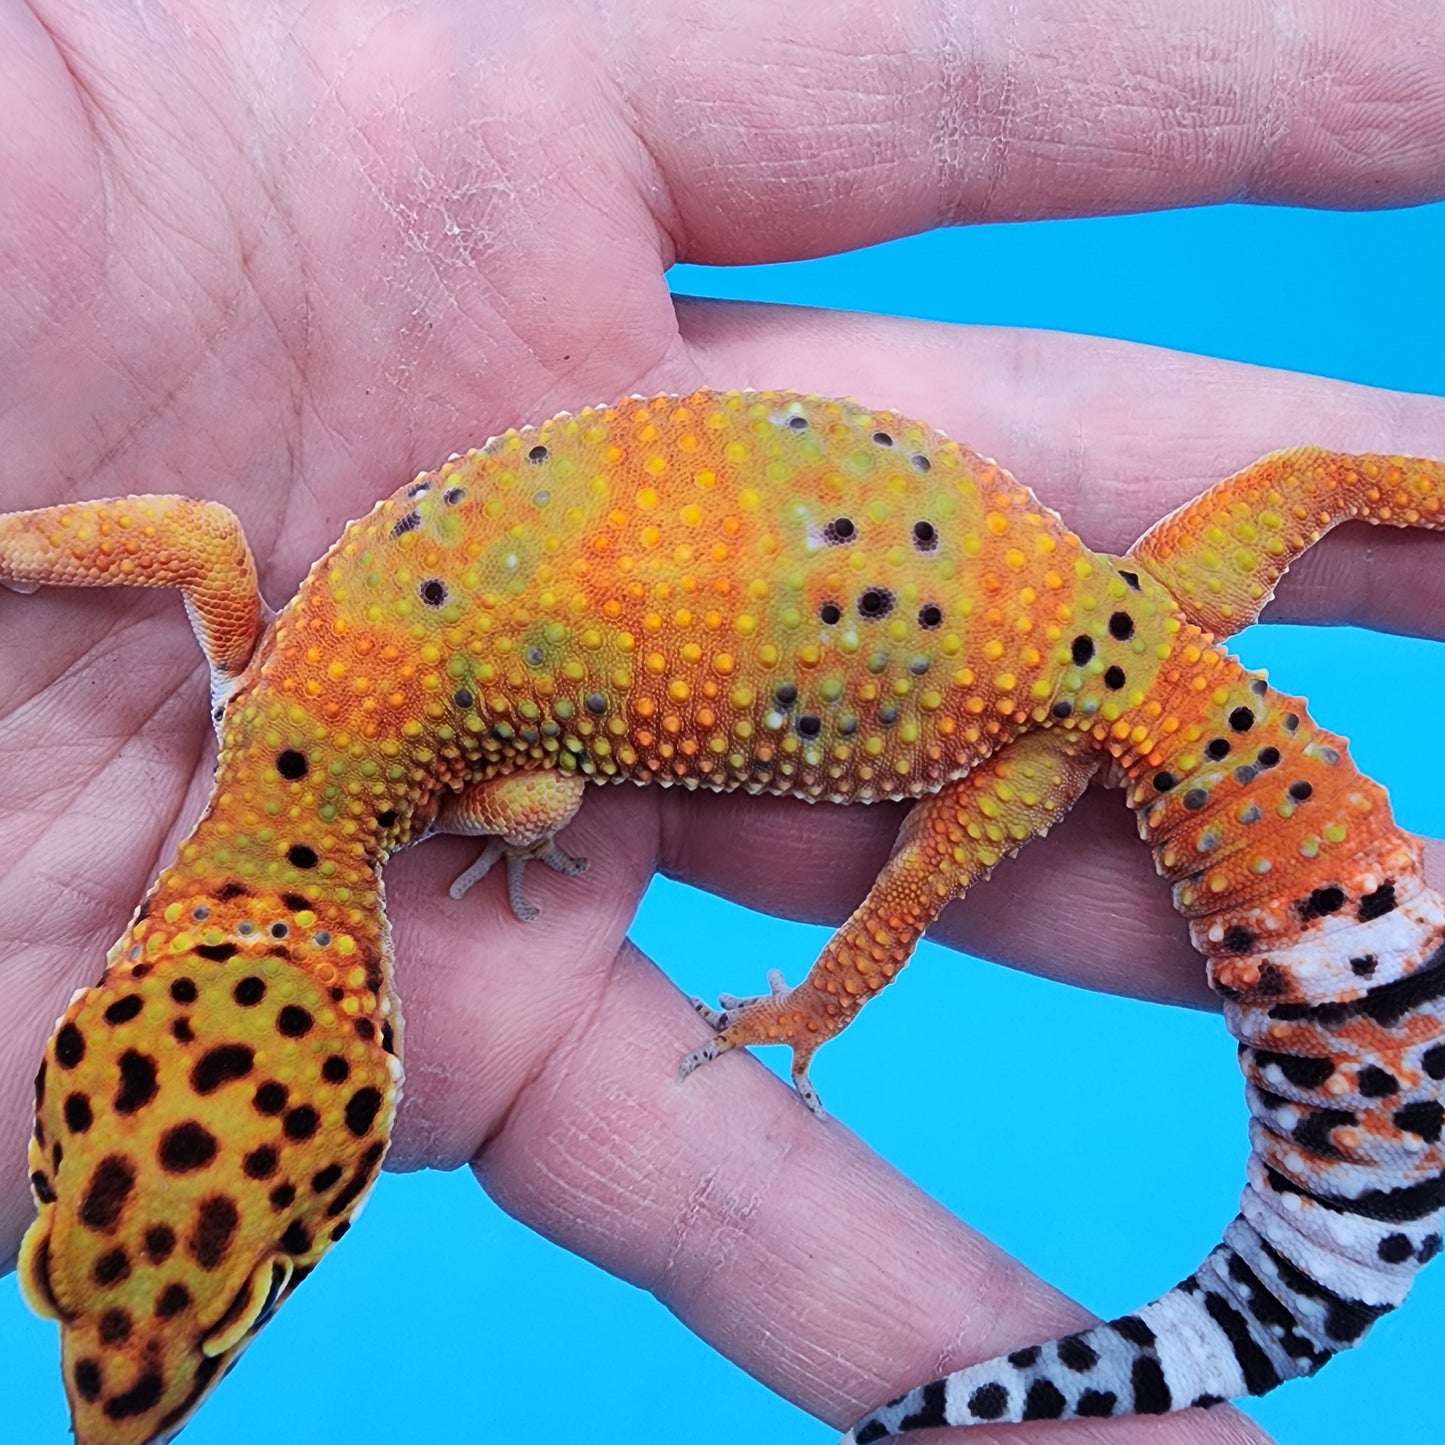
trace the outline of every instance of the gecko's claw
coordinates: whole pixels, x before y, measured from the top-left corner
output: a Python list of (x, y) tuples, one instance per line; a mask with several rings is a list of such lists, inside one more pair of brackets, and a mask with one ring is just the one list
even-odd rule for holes
[(520, 922), (529, 923), (539, 918), (541, 910), (526, 899), (523, 890), (526, 862), (535, 861), (565, 876), (575, 877), (585, 873), (589, 865), (588, 860), (567, 854), (549, 837), (532, 844), (522, 846), (509, 844), (502, 838), (491, 838), (476, 861), (452, 882), (448, 891), (452, 899), (460, 899), (502, 859), (506, 864), (508, 900), (514, 915)]
[(818, 1040), (793, 1027), (793, 1015), (779, 1006), (791, 993), (778, 969), (768, 972), (769, 994), (747, 997), (720, 994), (716, 1009), (697, 997), (691, 999), (692, 1008), (715, 1030), (716, 1036), (684, 1057), (679, 1066), (678, 1078), (684, 1079), (702, 1065), (739, 1046), (766, 1043), (787, 1043), (793, 1048), (792, 1081), (801, 1100), (816, 1117), (826, 1117), (817, 1092), (808, 1076), (808, 1067)]

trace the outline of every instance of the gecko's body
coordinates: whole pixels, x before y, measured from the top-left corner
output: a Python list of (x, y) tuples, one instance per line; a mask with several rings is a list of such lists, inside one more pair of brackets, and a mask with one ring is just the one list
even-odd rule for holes
[(797, 990), (711, 1015), (721, 1033), (688, 1067), (739, 1043), (790, 1042), (805, 1098), (807, 1057), (898, 971), (939, 908), (1059, 818), (1096, 775), (1123, 787), (1225, 1000), (1248, 1080), (1255, 1146), (1241, 1216), (1197, 1275), (1133, 1317), (920, 1387), (855, 1428), (859, 1445), (895, 1430), (947, 1423), (1169, 1410), (1268, 1387), (1316, 1368), (1402, 1299), (1415, 1270), (1440, 1248), (1445, 914), (1384, 797), (1303, 710), (1212, 645), (1255, 617), (1290, 561), (1340, 519), (1445, 526), (1445, 466), (1302, 451), (1267, 459), (1159, 525), (1124, 560), (1093, 553), (1001, 469), (917, 422), (792, 394), (704, 394), (623, 402), (505, 435), (421, 478), (351, 525), (268, 629), (243, 540), (225, 510), (171, 497), (84, 504), (0, 518), (0, 581), (181, 586), (214, 671), (222, 743), (211, 805), (110, 954), (103, 982), (74, 999), (45, 1053), (30, 1171), (39, 1211), (21, 1255), (28, 1298), (62, 1323), (65, 1380), (81, 1445), (167, 1438), (347, 1224), (381, 1166), (400, 1080), (400, 1033), (379, 872), (391, 851), (436, 829), (494, 835), (484, 859), (506, 856), (520, 912), (520, 858), (576, 870), (552, 842), (591, 779), (784, 792), (837, 802), (919, 798), (876, 885)]

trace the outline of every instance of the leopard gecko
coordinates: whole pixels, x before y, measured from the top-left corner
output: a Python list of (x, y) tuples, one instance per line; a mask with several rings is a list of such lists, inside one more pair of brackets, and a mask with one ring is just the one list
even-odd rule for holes
[(165, 495), (80, 503), (0, 516), (0, 583), (179, 588), (210, 667), (220, 752), (210, 805), (50, 1039), (39, 1072), (29, 1174), (38, 1212), (21, 1248), (21, 1284), (32, 1307), (60, 1323), (64, 1380), (80, 1445), (168, 1440), (348, 1225), (383, 1164), (401, 1081), (402, 1031), (380, 877), (392, 852), (435, 831), (486, 837), (480, 860), (452, 886), (457, 897), (500, 861), (517, 918), (535, 915), (522, 892), (525, 862), (581, 873), (555, 841), (593, 782), (651, 782), (851, 803), (915, 799), (886, 867), (799, 986), (701, 1011), (716, 1031), (681, 1073), (740, 1045), (790, 1044), (797, 1090), (814, 1109), (810, 1055), (895, 976), (941, 908), (1058, 820), (1093, 781), (1122, 789), (1218, 990), (1246, 1078), (1253, 1146), (1239, 1215), (1194, 1275), (1133, 1315), (966, 1369), (898, 1396), (853, 1428), (850, 1445), (933, 1425), (1164, 1412), (1274, 1388), (1358, 1341), (1442, 1245), (1445, 908), (1422, 878), (1420, 850), (1335, 737), (1216, 644), (1255, 619), (1290, 563), (1340, 520), (1445, 528), (1445, 463), (1302, 449), (1270, 455), (1159, 522), (1122, 558), (1092, 552), (1004, 469), (920, 423), (852, 403), (780, 392), (705, 392), (622, 401), (509, 432), (418, 477), (347, 528), (279, 615), (268, 613), (238, 520), (221, 505)]

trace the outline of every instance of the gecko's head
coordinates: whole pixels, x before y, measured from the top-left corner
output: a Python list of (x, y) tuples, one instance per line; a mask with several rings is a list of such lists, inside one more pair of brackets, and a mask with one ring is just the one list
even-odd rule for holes
[(150, 1445), (177, 1432), (283, 1300), (343, 1233), (380, 1167), (394, 1094), (385, 1057), (357, 1047), (351, 1026), (327, 1028), (335, 1007), (315, 981), (286, 966), (227, 969), (205, 959), (183, 956), (139, 978), (116, 978), (77, 997), (50, 1042), (37, 1081), (37, 1124), (29, 1163), (39, 1213), (22, 1246), (20, 1281), (33, 1309), (60, 1322), (64, 1380), (79, 1445)]

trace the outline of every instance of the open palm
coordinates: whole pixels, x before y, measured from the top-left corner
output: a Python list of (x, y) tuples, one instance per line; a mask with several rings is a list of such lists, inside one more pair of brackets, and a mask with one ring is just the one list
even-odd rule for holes
[[(1445, 405), (1089, 340), (672, 300), (662, 274), (673, 261), (781, 261), (954, 221), (1079, 213), (1238, 198), (1346, 205), (1403, 203), (1445, 193), (1445, 22), (1433, 0), (1395, 6), (1395, 21), (1353, 34), (1325, 0), (1283, 5), (1272, 37), (1202, 33), (1178, 54), (1143, 29), (1111, 34), (1103, 5), (1012, 7), (1009, 31), (977, 12), (968, 29), (925, 0), (854, 10), (825, 37), (796, 0), (709, 7), (517, 3), (235, 7), (197, 0), (165, 9), (1, 7), (0, 300), (0, 509), (132, 491), (181, 491), (226, 502), (243, 518), (270, 602), (281, 604), (342, 525), (414, 472), (509, 425), (629, 393), (757, 384), (852, 395), (920, 415), (1008, 464), (1095, 546), (1121, 548), (1163, 512), (1262, 452), (1293, 443), (1445, 455)], [(596, 791), (563, 841), (593, 863), (582, 882), (531, 874), (543, 920), (521, 928), (491, 883), (452, 903), (444, 886), (471, 855), (455, 841), (414, 850), (390, 868), (409, 1076), (393, 1162), (405, 1168), (470, 1162), (491, 1192), (525, 1221), (649, 1289), (754, 1374), (815, 1412), (840, 1422), (924, 1374), (1077, 1324), (1083, 1314), (922, 1197), (836, 1124), (820, 1126), (762, 1071), (734, 1059), (679, 1085), (674, 1066), (705, 1032), (680, 995), (625, 942), (636, 900), (657, 868), (773, 912), (836, 921), (858, 901), (888, 850), (899, 812), (622, 789)], [(212, 761), (202, 669), (174, 597), (50, 593), (0, 599), (0, 962), (7, 1016), (0, 1060), (0, 1259), (11, 1259), (31, 1210), (23, 1169), (32, 1079), (44, 1038), (73, 989), (92, 981), (134, 903), (200, 809)], [(942, 938), (1077, 982), (1176, 1001), (1204, 1000), (1203, 972), (1117, 800), (1087, 798), (1071, 821), (941, 923)], [(1445, 575), (1433, 540), (1373, 533), (1374, 568), (1348, 528), (1297, 569), (1273, 614), (1445, 635)], [(1171, 1441), (1259, 1439), (1228, 1412), (1174, 1420)], [(1049, 1438), (1130, 1439), (1147, 1421), (1048, 1427)], [(841, 1273), (822, 1267), (838, 1240), (865, 1233), (874, 1243)], [(1375, 591), (1386, 548), (1416, 585)], [(1231, 141), (1198, 156), (1187, 141), (1206, 119)], [(1077, 921), (1100, 907), (1122, 922), (1106, 940)]]

